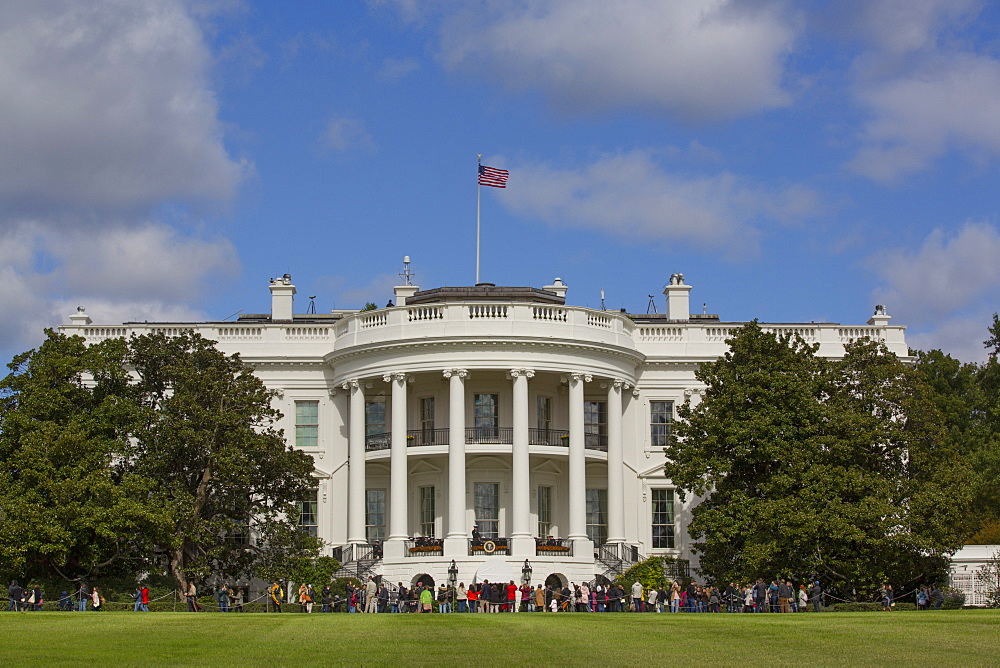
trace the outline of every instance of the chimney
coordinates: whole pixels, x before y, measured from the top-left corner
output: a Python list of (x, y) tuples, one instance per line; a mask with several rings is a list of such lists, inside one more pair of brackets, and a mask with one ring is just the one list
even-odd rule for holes
[(669, 282), (664, 288), (663, 293), (666, 297), (666, 315), (669, 320), (682, 321), (686, 321), (690, 319), (690, 312), (689, 301), (691, 286), (684, 284), (684, 275), (679, 273), (675, 273), (671, 275)]
[(414, 285), (400, 285), (398, 286), (394, 286), (395, 304), (397, 307), (406, 305), (406, 300), (414, 295), (419, 289), (419, 287)]
[(885, 306), (880, 304), (875, 307), (874, 315), (867, 321), (868, 325), (873, 326), (886, 327), (891, 317), (887, 314)]
[(85, 313), (85, 309), (82, 305), (77, 307), (77, 312), (69, 316), (70, 321), (72, 326), (83, 326), (92, 324), (90, 317)]
[(557, 277), (554, 280), (552, 285), (543, 286), (543, 290), (551, 292), (564, 299), (568, 290), (568, 286), (562, 282), (561, 278)]
[(291, 282), (291, 278), (290, 274), (284, 274), (280, 279), (270, 279), (270, 289), (272, 298), (271, 315), (272, 321), (291, 321), (293, 318), (293, 299), (296, 292), (295, 286)]

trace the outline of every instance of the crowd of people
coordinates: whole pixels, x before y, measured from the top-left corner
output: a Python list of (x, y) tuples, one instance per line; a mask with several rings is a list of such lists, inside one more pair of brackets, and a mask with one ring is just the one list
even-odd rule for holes
[[(776, 579), (769, 582), (759, 578), (755, 583), (720, 587), (689, 582), (685, 587), (676, 581), (664, 587), (646, 588), (637, 580), (628, 589), (618, 584), (592, 584), (535, 585), (484, 581), (467, 586), (461, 581), (456, 587), (419, 582), (408, 588), (400, 581), (395, 587), (372, 576), (362, 585), (347, 584), (343, 596), (335, 595), (329, 583), (317, 593), (312, 584), (300, 584), (294, 600), (301, 612), (312, 613), (317, 602), (322, 612), (375, 613), (440, 613), (569, 612), (668, 612), (789, 613), (822, 610), (824, 592), (818, 581), (795, 585), (791, 580)], [(58, 604), (60, 610), (99, 611), (105, 608), (105, 599), (99, 588), (81, 584), (75, 592), (62, 591)], [(8, 588), (8, 611), (40, 611), (45, 600), (42, 588), (37, 584), (21, 587), (15, 579)], [(212, 591), (220, 612), (242, 612), (244, 608), (244, 591), (221, 584)], [(945, 597), (940, 586), (920, 586), (916, 593), (916, 605), (920, 610), (941, 609)], [(286, 593), (278, 582), (273, 582), (266, 592), (270, 610), (281, 612), (286, 602)], [(149, 612), (150, 594), (147, 587), (138, 584), (132, 596), (136, 612)], [(189, 611), (201, 611), (196, 586), (192, 582), (184, 592)], [(881, 590), (882, 610), (891, 611), (895, 603), (893, 588), (887, 584)]]

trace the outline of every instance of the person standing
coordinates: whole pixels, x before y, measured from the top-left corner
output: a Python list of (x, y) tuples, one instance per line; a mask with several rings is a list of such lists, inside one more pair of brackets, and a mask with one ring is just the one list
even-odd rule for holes
[(478, 609), (479, 587), (474, 583), (469, 586), (467, 592), (469, 611), (471, 613), (476, 613)]
[(633, 612), (640, 612), (641, 608), (643, 589), (642, 585), (636, 580), (631, 588), (631, 595), (633, 607)]
[(91, 607), (92, 611), (99, 611), (103, 609), (104, 598), (100, 593), (98, 586), (94, 586), (91, 591)]
[(218, 588), (216, 594), (219, 612), (230, 612), (230, 589), (224, 584)]
[(326, 613), (331, 612), (332, 596), (332, 590), (329, 584), (326, 584), (321, 591), (321, 603), (322, 605), (321, 612)]
[(892, 586), (886, 582), (882, 590), (882, 595), (883, 611), (891, 611), (894, 604), (894, 595)]
[(804, 584), (800, 584), (798, 595), (798, 611), (803, 612), (807, 611), (808, 603), (808, 595)]
[(281, 611), (281, 605), (284, 594), (281, 587), (278, 582), (274, 581), (268, 591), (269, 597), (271, 602), (274, 607), (275, 612), (280, 613)]
[(194, 581), (189, 581), (185, 594), (187, 600), (189, 612), (197, 612), (197, 591)]
[(944, 595), (942, 589), (936, 583), (930, 593), (930, 598), (933, 603), (934, 610), (941, 610), (944, 600)]
[(365, 604), (364, 613), (376, 613), (376, 603), (377, 585), (373, 576), (369, 576), (368, 582), (366, 583), (365, 590)]
[(21, 607), (21, 600), (23, 597), (23, 590), (20, 586), (17, 580), (12, 580), (11, 584), (8, 588), (8, 599), (9, 601), (7, 611), (20, 611)]
[(518, 604), (519, 590), (512, 579), (506, 587), (506, 599), (507, 611), (513, 613), (518, 611)]
[(87, 604), (90, 599), (90, 595), (86, 583), (81, 582), (77, 594), (78, 604), (77, 611), (87, 611)]
[(821, 612), (822, 604), (821, 597), (823, 592), (819, 581), (814, 581), (810, 589), (808, 594), (813, 603), (814, 611), (817, 612)]
[(539, 583), (533, 593), (534, 610), (537, 612), (545, 612), (546, 608), (546, 592)]
[(141, 603), (142, 598), (141, 587), (137, 586), (135, 592), (133, 593), (134, 605), (133, 612), (137, 612), (141, 610), (142, 602)]
[(419, 600), (421, 608), (421, 612), (426, 613), (432, 613), (433, 595), (429, 586), (424, 586), (421, 591)]

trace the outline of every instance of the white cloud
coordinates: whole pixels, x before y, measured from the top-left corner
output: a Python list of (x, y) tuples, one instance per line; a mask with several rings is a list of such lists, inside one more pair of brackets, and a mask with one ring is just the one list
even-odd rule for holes
[(363, 120), (344, 117), (336, 117), (328, 121), (322, 136), (322, 141), (325, 146), (331, 149), (342, 152), (356, 150), (367, 152), (375, 151), (375, 143), (367, 131)]
[(941, 348), (969, 360), (983, 358), (981, 342), (984, 338), (990, 315), (1000, 300), (1000, 264), (995, 259), (1000, 256), (1000, 233), (994, 226), (984, 223), (967, 223), (955, 235), (947, 235), (939, 229), (932, 232), (917, 250), (895, 249), (872, 256), (868, 261), (883, 283), (874, 292), (875, 301), (886, 304), (891, 314), (903, 322), (913, 326), (914, 332), (908, 336), (911, 346)]
[(861, 147), (847, 166), (856, 173), (883, 183), (892, 183), (929, 167), (936, 160), (951, 151), (960, 151), (976, 159), (1000, 157), (1000, 62), (989, 44), (980, 47), (975, 32), (975, 18), (984, 5), (979, 0), (886, 0), (855, 5), (851, 27), (868, 45), (855, 59), (853, 70), (853, 93), (869, 115), (860, 134)]
[(952, 148), (975, 153), (984, 152), (1000, 157), (1000, 60), (969, 54), (957, 54), (938, 58), (935, 64), (889, 81), (872, 82), (860, 91), (861, 98), (873, 112), (874, 117), (865, 127), (863, 134), (864, 147), (849, 164), (854, 171), (878, 181), (891, 182), (923, 168)]
[(446, 67), (497, 81), (510, 88), (538, 90), (558, 109), (571, 113), (624, 108), (635, 108), (697, 122), (729, 118), (789, 104), (790, 96), (782, 87), (784, 57), (791, 51), (799, 29), (795, 13), (778, 3), (738, 3), (725, 0), (690, 0), (668, 3), (639, 0), (555, 0), (551, 2), (524, 0), (517, 2), (489, 2), (447, 17), (442, 26), (441, 57)]
[[(724, 248), (741, 255), (755, 252), (760, 223), (770, 219), (790, 222), (813, 213), (818, 206), (815, 192), (800, 186), (778, 189), (770, 189), (725, 171), (705, 176), (681, 176), (664, 171), (648, 152), (634, 151), (604, 157), (580, 169), (565, 169), (538, 163), (519, 164), (511, 168), (510, 188), (498, 197), (505, 206), (521, 216), (539, 218), (553, 225), (596, 229), (635, 243), (671, 240), (712, 248)], [(490, 164), (503, 162), (496, 158)]]
[(0, 12), (0, 116), (0, 194), (7, 206), (36, 212), (58, 208), (145, 208), (165, 199), (225, 200), (233, 194), (244, 167), (229, 157), (222, 143), (215, 98), (205, 83), (211, 58), (200, 31), (180, 2), (137, 3), (120, 0), (82, 2), (57, 1), (4, 3)]
[(0, 339), (11, 352), (37, 344), (43, 328), (67, 322), (66, 317), (82, 304), (96, 322), (106, 324), (131, 320), (175, 320), (183, 318), (204, 319), (203, 314), (189, 304), (197, 303), (206, 285), (234, 274), (239, 266), (233, 247), (224, 239), (208, 240), (181, 236), (174, 228), (150, 222), (140, 227), (113, 227), (91, 230), (84, 228), (55, 230), (44, 224), (24, 222), (6, 228), (0, 236), (0, 279), (5, 287), (0, 293), (0, 312), (5, 313), (0, 325)]

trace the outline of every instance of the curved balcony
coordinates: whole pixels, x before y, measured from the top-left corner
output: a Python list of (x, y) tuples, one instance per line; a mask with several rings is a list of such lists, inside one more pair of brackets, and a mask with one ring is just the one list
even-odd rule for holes
[(346, 317), (335, 326), (335, 356), (351, 349), (408, 340), (490, 338), (564, 339), (583, 345), (589, 344), (635, 351), (632, 333), (635, 326), (632, 320), (620, 313), (569, 306), (525, 303), (479, 303), (461, 302), (397, 307), (358, 313)]

